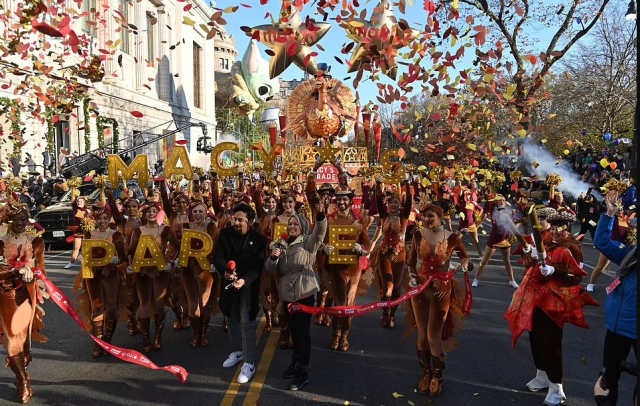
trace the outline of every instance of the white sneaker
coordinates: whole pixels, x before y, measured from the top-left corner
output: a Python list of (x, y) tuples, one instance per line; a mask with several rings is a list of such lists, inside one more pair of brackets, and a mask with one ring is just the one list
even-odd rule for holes
[(526, 384), (527, 389), (532, 392), (537, 392), (549, 388), (550, 384), (551, 384), (545, 371), (537, 370), (537, 374), (535, 378)]
[(243, 356), (243, 352), (242, 351), (238, 351), (236, 352), (232, 352), (229, 356), (225, 362), (224, 360), (223, 367), (225, 368), (229, 368), (234, 366), (241, 361)]
[(586, 290), (589, 292), (593, 292), (594, 290), (594, 284), (588, 284)]
[(547, 406), (558, 406), (566, 402), (566, 396), (563, 391), (562, 384), (550, 383), (548, 391), (543, 404)]
[(515, 289), (516, 289), (520, 286), (514, 281), (516, 280), (511, 280), (509, 283), (509, 285)]
[(479, 283), (480, 282), (476, 279), (475, 278), (472, 282), (471, 286), (474, 287), (478, 287)]
[(70, 269), (74, 267), (75, 265), (75, 263), (70, 262), (66, 265), (65, 265), (64, 269)]
[(255, 368), (254, 364), (248, 363), (245, 362), (241, 368), (241, 372), (238, 377), (237, 382), (241, 384), (247, 383), (252, 378), (255, 373)]

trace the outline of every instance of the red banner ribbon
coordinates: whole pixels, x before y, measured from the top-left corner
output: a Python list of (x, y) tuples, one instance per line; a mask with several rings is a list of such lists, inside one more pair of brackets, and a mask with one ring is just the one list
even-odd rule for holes
[(91, 338), (109, 354), (124, 361), (143, 366), (155, 370), (164, 370), (170, 372), (178, 377), (183, 384), (187, 381), (188, 372), (182, 366), (171, 365), (163, 367), (159, 367), (146, 357), (135, 351), (118, 347), (99, 339), (92, 335), (82, 321), (79, 315), (67, 297), (38, 269), (33, 268), (34, 277), (44, 282), (52, 300), (55, 303), (66, 313), (86, 332), (90, 334)]
[[(397, 306), (405, 302), (414, 296), (416, 296), (423, 292), (429, 284), (435, 280), (439, 280), (443, 282), (448, 282), (453, 276), (456, 270), (448, 272), (438, 272), (430, 276), (425, 283), (415, 288), (413, 288), (397, 299), (389, 301), (380, 301), (358, 306), (335, 306), (327, 308), (325, 307), (315, 307), (302, 305), (298, 303), (291, 303), (288, 305), (289, 313), (296, 313), (325, 314), (333, 316), (352, 317), (363, 315), (378, 309)], [(470, 313), (472, 304), (470, 287), (468, 274), (465, 271), (466, 292), (463, 307), (464, 314), (468, 317)]]

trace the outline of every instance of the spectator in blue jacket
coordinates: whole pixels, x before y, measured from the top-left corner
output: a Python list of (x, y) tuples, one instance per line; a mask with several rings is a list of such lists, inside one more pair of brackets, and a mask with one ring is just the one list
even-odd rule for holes
[(604, 374), (602, 378), (609, 393), (607, 397), (611, 405), (616, 405), (618, 397), (618, 383), (621, 373), (621, 362), (625, 361), (632, 347), (637, 359), (637, 261), (636, 257), (637, 245), (627, 246), (619, 242), (611, 241), (615, 214), (617, 210), (615, 195), (608, 194), (605, 200), (607, 212), (602, 215), (596, 231), (595, 242), (596, 248), (610, 260), (619, 266), (616, 280), (607, 288), (608, 294), (605, 305), (605, 324), (607, 329), (604, 346), (603, 357)]
[(622, 194), (620, 197), (622, 200), (622, 204), (624, 208), (625, 212), (635, 212), (635, 208), (637, 201), (637, 190), (635, 185), (631, 183), (627, 178), (623, 182), (627, 183), (628, 187)]

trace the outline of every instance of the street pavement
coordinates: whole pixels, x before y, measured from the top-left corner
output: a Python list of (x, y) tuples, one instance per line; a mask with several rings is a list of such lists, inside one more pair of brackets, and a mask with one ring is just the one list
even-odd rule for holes
[[(332, 328), (312, 325), (312, 354), (309, 384), (301, 392), (290, 392), (281, 374), (289, 365), (291, 351), (277, 348), (278, 329), (264, 334), (259, 326), (258, 370), (250, 384), (234, 384), (239, 368), (224, 369), (221, 364), (231, 352), (227, 334), (221, 330), (221, 315), (214, 318), (209, 332), (210, 344), (208, 348), (190, 349), (191, 331), (172, 331), (173, 315), (169, 312), (161, 351), (154, 351), (149, 358), (159, 366), (175, 364), (185, 367), (189, 373), (186, 384), (182, 385), (175, 376), (165, 371), (155, 371), (108, 357), (95, 360), (91, 357), (92, 339), (52, 302), (45, 303), (45, 334), (50, 338), (47, 344), (34, 344), (34, 361), (29, 368), (34, 392), (33, 405), (223, 405), (227, 406), (370, 405), (500, 405), (537, 406), (543, 403), (544, 393), (528, 393), (524, 386), (535, 374), (527, 333), (523, 334), (513, 350), (508, 324), (503, 318), (514, 291), (508, 284), (499, 252), (484, 272), (480, 287), (474, 288), (472, 316), (465, 320), (466, 329), (458, 335), (459, 348), (448, 355), (445, 372), (445, 388), (438, 398), (430, 398), (417, 393), (417, 386), (422, 374), (415, 353), (415, 335), (403, 341), (402, 337), (406, 327), (402, 321), (403, 313), (398, 311), (397, 328), (390, 330), (380, 328), (380, 312), (373, 312), (355, 319), (350, 337), (351, 349), (346, 354), (327, 350)], [(565, 391), (571, 406), (593, 405), (593, 387), (601, 368), (603, 342), (605, 333), (604, 316), (605, 286), (613, 280), (603, 274), (593, 295), (602, 307), (586, 307), (585, 314), (591, 329), (585, 330), (568, 324), (564, 330)], [(46, 269), (50, 279), (70, 297), (78, 267), (68, 270), (63, 269), (70, 255), (68, 251), (47, 251)], [(0, 377), (0, 404), (12, 405), (16, 393), (12, 371), (6, 368)], [(141, 351), (141, 336), (128, 337), (125, 324), (119, 324), (113, 340), (114, 345)], [(630, 405), (635, 379), (625, 374), (621, 381), (620, 405)], [(598, 254), (587, 238), (585, 242), (585, 264), (589, 273), (597, 262)], [(368, 296), (358, 298), (358, 305), (375, 301), (373, 290)], [(516, 281), (522, 280), (523, 268), (514, 262)], [(468, 249), (477, 268), (479, 260), (467, 238)], [(481, 247), (486, 243), (486, 236), (481, 235)]]

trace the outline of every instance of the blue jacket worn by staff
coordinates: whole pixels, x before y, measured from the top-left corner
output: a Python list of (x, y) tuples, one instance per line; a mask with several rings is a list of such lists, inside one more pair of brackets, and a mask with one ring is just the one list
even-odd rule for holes
[[(249, 305), (251, 320), (255, 320), (259, 311), (260, 301), (259, 277), (262, 270), (265, 258), (267, 239), (259, 232), (250, 227), (247, 234), (239, 235), (232, 225), (220, 231), (216, 245), (213, 261), (214, 266), (222, 278), (222, 283), (219, 300), (219, 308), (224, 315), (230, 316), (236, 297), (242, 294)], [(239, 279), (244, 279), (246, 285), (239, 289), (233, 288), (225, 289), (231, 282), (224, 278), (225, 272), (232, 273), (227, 267), (230, 260), (236, 263), (235, 271)]]
[(605, 324), (607, 329), (614, 333), (637, 340), (637, 264), (636, 259), (637, 245), (627, 246), (621, 243), (611, 240), (614, 218), (602, 214), (595, 235), (595, 247), (611, 261), (621, 267), (617, 274), (621, 281), (619, 286), (608, 295), (605, 306)]

